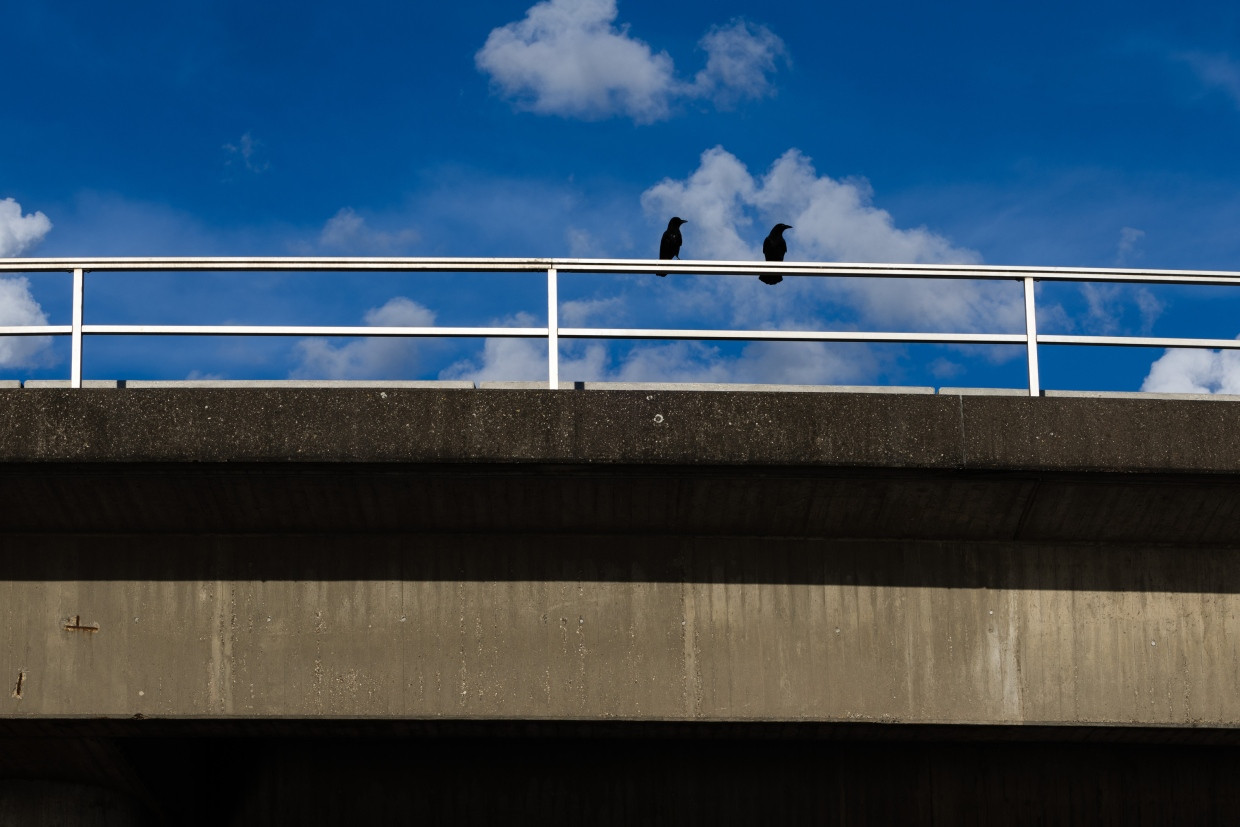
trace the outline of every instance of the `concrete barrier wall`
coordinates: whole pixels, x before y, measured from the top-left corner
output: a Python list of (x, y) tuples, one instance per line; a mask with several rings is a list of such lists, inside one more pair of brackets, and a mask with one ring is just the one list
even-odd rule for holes
[(6, 716), (176, 716), (578, 719), (1235, 726), (1240, 717), (1240, 549), (741, 538), (455, 535), (252, 537), (151, 535), (60, 537), (28, 535), (6, 539), (6, 553), (24, 556), (21, 579), (0, 583), (0, 675), (7, 685), (0, 707)]
[(1240, 406), (1199, 401), (854, 394), (396, 389), (0, 390), (0, 716), (23, 720), (91, 716), (298, 718), (863, 722), (1234, 727), (1240, 720), (1240, 564)]

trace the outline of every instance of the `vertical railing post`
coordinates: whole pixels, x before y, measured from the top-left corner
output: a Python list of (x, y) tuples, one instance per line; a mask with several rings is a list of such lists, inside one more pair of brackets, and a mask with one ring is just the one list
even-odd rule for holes
[(71, 342), (71, 365), (70, 388), (82, 388), (82, 338), (84, 287), (84, 269), (76, 268), (73, 275), (72, 321)]
[(549, 389), (556, 390), (559, 386), (558, 341), (558, 295), (557, 272), (556, 267), (552, 267), (547, 270), (547, 291), (548, 307), (547, 312), (549, 381)]
[(1035, 281), (1033, 277), (1024, 277), (1024, 296), (1026, 329), (1029, 389), (1030, 396), (1035, 397), (1040, 396), (1040, 384), (1038, 360), (1036, 314), (1035, 301)]

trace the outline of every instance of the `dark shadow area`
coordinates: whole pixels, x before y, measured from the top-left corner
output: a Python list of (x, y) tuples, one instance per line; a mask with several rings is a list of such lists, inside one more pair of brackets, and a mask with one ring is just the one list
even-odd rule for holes
[(796, 468), (755, 466), (613, 466), (461, 463), (453, 466), (293, 463), (75, 464), (8, 464), (0, 466), (0, 529), (9, 533), (356, 534), (412, 533), (607, 534), (632, 536), (668, 534), (839, 539), (1147, 543), (1240, 546), (1240, 477), (1228, 474), (1148, 474)]
[[(667, 732), (548, 731), (402, 732), (399, 723), (387, 733), (241, 736), (223, 734), (120, 736), (97, 739), (92, 751), (109, 773), (79, 776), (77, 782), (120, 792), (145, 813), (121, 824), (305, 825), (434, 823), (651, 824), (695, 825), (777, 823), (936, 824), (1226, 824), (1240, 816), (1239, 749), (1233, 745), (1059, 741), (958, 740), (951, 737), (878, 740), (835, 734), (805, 737), (778, 731), (702, 729), (690, 736)], [(6, 755), (25, 753), (35, 765), (73, 748), (64, 738), (11, 737), (0, 740)], [(6, 766), (2, 791), (40, 783), (32, 772), (11, 773)], [(60, 772), (61, 785), (37, 790), (48, 799), (66, 795), (66, 773)]]
[(1139, 544), (946, 542), (903, 540), (819, 540), (779, 537), (658, 536), (483, 534), (248, 535), (33, 535), (5, 535), (0, 553), (0, 580), (47, 582), (105, 581), (160, 582), (356, 581), (377, 582), (583, 582), (779, 584), (1146, 592), (1240, 593), (1240, 548)]

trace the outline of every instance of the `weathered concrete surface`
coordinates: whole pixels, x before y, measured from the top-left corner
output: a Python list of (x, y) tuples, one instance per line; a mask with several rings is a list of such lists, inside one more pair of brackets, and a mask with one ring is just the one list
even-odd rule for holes
[(132, 535), (99, 537), (11, 536), (6, 554), (28, 558), (22, 579), (0, 584), (0, 614), (5, 632), (0, 668), (8, 686), (0, 710), (15, 716), (361, 716), (550, 719), (873, 721), (921, 723), (1096, 724), (1234, 726), (1240, 719), (1240, 552), (1231, 550), (719, 538), (530, 536), (206, 537)]
[(626, 392), (612, 391), (180, 390), (0, 392), (0, 525), (12, 532), (498, 532), (671, 533), (777, 536), (1232, 544), (1240, 541), (1240, 407), (1207, 402), (826, 394)]
[(811, 394), (266, 389), (0, 392), (0, 681), (0, 715), (16, 718), (135, 716), (462, 718), (530, 720), (783, 721), (1233, 727), (1240, 723), (1240, 587), (1239, 406), (1208, 402)]
[(0, 462), (130, 462), (429, 463), (710, 465), (1087, 471), (1113, 473), (1235, 473), (1240, 467), (1240, 406), (1197, 401), (870, 394), (814, 394), (610, 391), (506, 391), (339, 389), (234, 389), (96, 390), (0, 391)]

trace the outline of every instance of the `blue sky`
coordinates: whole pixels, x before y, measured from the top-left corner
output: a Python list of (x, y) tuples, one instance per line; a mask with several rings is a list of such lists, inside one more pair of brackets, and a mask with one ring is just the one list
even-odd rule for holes
[[(137, 255), (653, 256), (669, 215), (684, 216), (685, 258), (759, 258), (761, 239), (775, 221), (789, 222), (789, 260), (967, 262), (1058, 266), (1240, 270), (1240, 6), (1223, 3), (646, 3), (600, 0), (452, 4), (213, 2), (107, 4), (53, 1), (8, 7), (0, 36), (8, 78), (0, 123), (0, 256)], [(88, 277), (88, 321), (153, 323), (536, 324), (544, 312), (539, 280), (507, 276), (125, 275)], [(563, 278), (564, 322), (599, 326), (808, 327), (1015, 332), (1021, 328), (1019, 294), (1008, 284), (863, 284), (618, 276)], [(562, 378), (1021, 386), (1025, 371), (1019, 348), (575, 342), (564, 344)], [(540, 343), (516, 341), (108, 340), (88, 342), (87, 377), (540, 378)], [(1044, 331), (1234, 338), (1239, 302), (1228, 288), (1045, 287), (1040, 292)], [(1045, 387), (1240, 392), (1240, 361), (1212, 352), (1042, 348)], [(67, 322), (68, 278), (33, 275), (0, 283), (0, 323)], [(0, 377), (67, 376), (65, 341), (0, 340)]]

